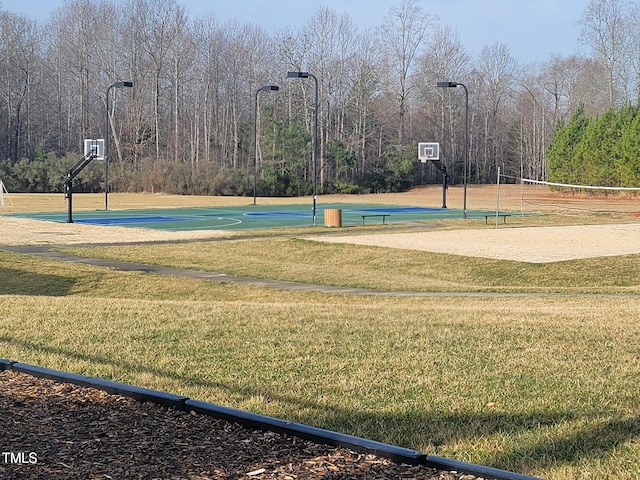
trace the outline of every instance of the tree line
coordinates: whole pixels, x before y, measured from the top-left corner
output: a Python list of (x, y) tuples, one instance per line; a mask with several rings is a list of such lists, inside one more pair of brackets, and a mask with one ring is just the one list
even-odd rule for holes
[[(436, 88), (437, 81), (462, 81), (469, 91), (469, 182), (494, 182), (498, 169), (508, 175), (545, 181), (553, 164), (545, 154), (559, 126), (566, 128), (584, 118), (614, 113), (628, 105), (637, 105), (640, 92), (640, 3), (624, 0), (593, 0), (575, 18), (581, 27), (580, 42), (589, 53), (564, 57), (556, 55), (532, 64), (519, 64), (505, 44), (486, 45), (476, 57), (469, 54), (456, 31), (423, 9), (417, 0), (402, 0), (388, 11), (378, 28), (361, 31), (347, 14), (320, 6), (302, 26), (270, 33), (258, 26), (235, 20), (221, 23), (214, 15), (192, 18), (177, 0), (69, 0), (43, 23), (0, 9), (0, 177), (11, 191), (61, 192), (66, 171), (82, 156), (83, 139), (108, 137), (111, 191), (140, 191), (194, 194), (251, 194), (256, 173), (259, 195), (300, 195), (312, 193), (312, 146), (316, 137), (317, 178), (319, 193), (399, 191), (418, 184), (441, 183), (440, 173), (430, 164), (417, 161), (417, 142), (440, 142), (441, 158), (453, 183), (462, 182), (466, 114), (465, 96), (460, 88)], [(104, 187), (103, 165), (93, 162), (76, 181), (76, 190), (101, 191)], [(287, 78), (287, 71), (309, 71), (318, 81), (317, 109), (313, 78)], [(120, 81), (133, 81), (134, 88), (108, 88)], [(264, 86), (277, 85), (279, 90), (260, 90)]]
[(617, 111), (611, 109), (596, 117), (588, 117), (581, 107), (565, 125), (559, 128), (551, 143), (547, 153), (549, 169), (549, 179), (554, 182), (576, 185), (592, 185), (612, 187), (637, 188), (640, 184), (640, 110), (638, 106), (626, 105)]

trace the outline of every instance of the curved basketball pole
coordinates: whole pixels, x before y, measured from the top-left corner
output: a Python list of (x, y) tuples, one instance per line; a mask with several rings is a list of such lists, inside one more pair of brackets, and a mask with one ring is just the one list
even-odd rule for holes
[(442, 207), (443, 209), (447, 208), (446, 203), (446, 192), (448, 188), (449, 178), (447, 171), (446, 165), (444, 165), (439, 159), (429, 158), (427, 159), (432, 162), (437, 169), (442, 173), (443, 177), (443, 202)]
[(65, 197), (68, 201), (68, 210), (67, 223), (73, 223), (72, 212), (72, 205), (73, 183), (74, 178), (93, 160), (98, 157), (98, 151), (97, 147), (92, 147), (89, 152), (68, 171), (67, 176), (64, 182), (65, 192)]

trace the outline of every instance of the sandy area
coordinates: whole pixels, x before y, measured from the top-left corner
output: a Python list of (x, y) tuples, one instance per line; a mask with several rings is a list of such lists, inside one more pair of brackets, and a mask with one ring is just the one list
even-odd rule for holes
[(201, 231), (173, 232), (139, 228), (112, 227), (80, 224), (70, 224), (0, 216), (0, 245), (60, 245), (101, 244), (143, 242), (176, 241), (191, 239), (217, 238), (230, 235), (227, 231)]
[[(540, 263), (601, 256), (613, 256), (640, 253), (640, 225), (637, 221), (640, 202), (637, 198), (581, 198), (558, 196), (545, 189), (531, 188), (524, 197), (518, 185), (500, 187), (500, 210), (519, 210), (526, 203), (525, 210), (550, 211), (558, 210), (599, 213), (608, 212), (628, 212), (631, 223), (618, 224), (547, 227), (490, 228), (455, 230), (438, 230), (402, 233), (385, 233), (330, 236), (311, 237), (319, 241), (381, 246), (480, 257)], [(147, 229), (60, 223), (17, 218), (0, 214), (0, 245), (57, 245), (169, 241), (218, 238), (231, 233), (219, 230), (182, 232), (172, 232)], [(251, 201), (246, 197), (199, 197), (151, 195), (116, 195), (111, 196), (110, 205), (115, 209), (163, 207), (169, 206), (246, 205)], [(442, 190), (435, 186), (399, 194), (350, 196), (338, 195), (322, 197), (320, 202), (374, 203), (425, 206), (441, 206)], [(59, 195), (12, 195), (12, 207), (3, 209), (1, 213), (53, 211), (63, 209)], [(497, 197), (495, 186), (473, 187), (468, 189), (468, 209), (495, 209)], [(78, 195), (77, 209), (98, 209), (104, 204), (102, 195)], [(448, 208), (461, 208), (462, 188), (449, 188)], [(308, 199), (262, 199), (258, 202), (264, 204), (302, 203)]]
[(473, 230), (456, 230), (391, 234), (327, 237), (314, 237), (317, 241), (387, 247), (497, 259), (537, 263), (554, 262), (582, 258), (623, 255), (640, 253), (640, 224), (628, 224), (549, 227), (531, 227)]

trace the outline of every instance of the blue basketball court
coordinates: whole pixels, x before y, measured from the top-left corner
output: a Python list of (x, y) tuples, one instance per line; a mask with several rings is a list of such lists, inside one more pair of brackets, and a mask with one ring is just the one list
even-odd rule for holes
[[(73, 213), (73, 222), (80, 224), (145, 228), (170, 231), (216, 230), (258, 229), (284, 227), (305, 227), (313, 225), (312, 205), (251, 205), (242, 207), (207, 207), (93, 211), (78, 211)], [(317, 205), (316, 225), (324, 225), (324, 211), (328, 209), (341, 209), (342, 226), (419, 222), (426, 222), (436, 220), (462, 218), (463, 214), (462, 209), (452, 209), (370, 204), (351, 204), (338, 203)], [(35, 214), (14, 214), (24, 218), (67, 223), (67, 213), (37, 213)], [(468, 211), (466, 215), (470, 218), (482, 218), (492, 212), (478, 211)]]

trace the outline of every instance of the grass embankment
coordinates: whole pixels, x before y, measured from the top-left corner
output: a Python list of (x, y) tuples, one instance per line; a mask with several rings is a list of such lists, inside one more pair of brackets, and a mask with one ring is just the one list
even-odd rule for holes
[(640, 293), (640, 255), (595, 258), (539, 264), (458, 256), (426, 252), (345, 244), (327, 244), (291, 238), (261, 238), (231, 241), (199, 242), (181, 244), (116, 246), (84, 248), (64, 248), (63, 251), (81, 256), (97, 257), (262, 278), (356, 288), (367, 288), (396, 291), (437, 292), (464, 292), (609, 293)]
[[(140, 385), (414, 448), (426, 452), (553, 479), (631, 479), (640, 477), (640, 457), (637, 378), (640, 367), (640, 299), (632, 296), (433, 297), (362, 297), (286, 291), (72, 265), (0, 252), (0, 356), (38, 365)], [(386, 288), (526, 291), (549, 290), (596, 291), (599, 277), (605, 285), (602, 291), (638, 291), (637, 257), (568, 262), (547, 266), (385, 250), (384, 255), (370, 255), (368, 247), (320, 245), (298, 240), (272, 239), (175, 246), (154, 246), (110, 251), (113, 256), (201, 268), (298, 280)]]

